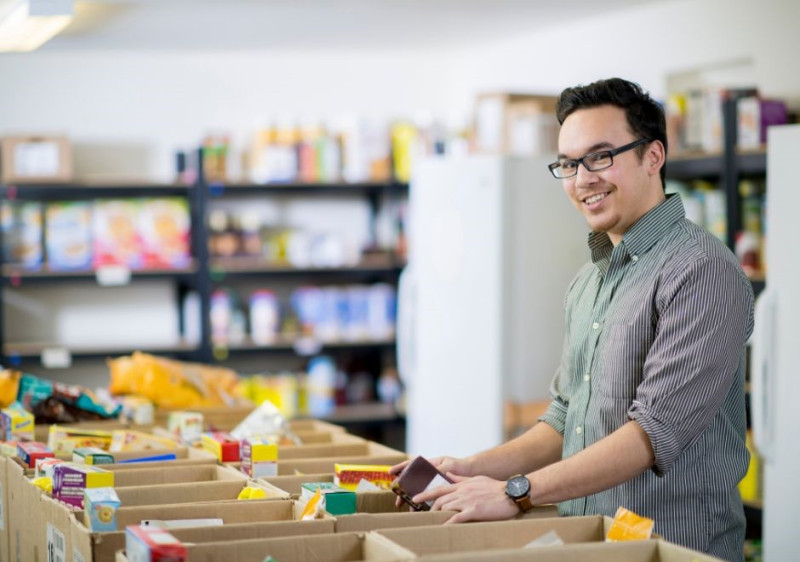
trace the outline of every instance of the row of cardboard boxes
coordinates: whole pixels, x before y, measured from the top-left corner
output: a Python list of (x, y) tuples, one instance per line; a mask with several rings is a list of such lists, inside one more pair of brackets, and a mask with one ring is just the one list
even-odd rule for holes
[[(610, 520), (603, 517), (557, 518), (554, 507), (539, 507), (515, 521), (442, 526), (452, 512), (410, 512), (395, 505), (395, 494), (386, 490), (355, 493), (357, 514), (334, 517), (324, 511), (314, 520), (298, 521), (305, 506), (302, 497), (303, 484), (334, 481), (335, 464), (394, 464), (407, 458), (406, 454), (348, 434), (341, 428), (312, 420), (292, 422), (292, 431), (305, 436), (304, 445), (281, 445), (276, 477), (253, 479), (241, 472), (238, 463), (220, 464), (215, 456), (201, 449), (181, 447), (173, 450), (176, 460), (138, 464), (119, 462), (154, 453), (149, 451), (123, 453), (103, 469), (113, 473), (113, 487), (121, 505), (115, 510), (116, 530), (92, 533), (82, 510), (75, 510), (49, 497), (31, 482), (32, 471), (12, 458), (0, 458), (0, 489), (3, 501), (0, 516), (0, 556), (4, 560), (101, 561), (126, 560), (126, 539), (136, 546), (151, 532), (174, 538), (187, 560), (265, 561), (269, 555), (279, 562), (310, 560), (322, 561), (439, 559), (444, 560), (635, 560), (704, 561), (713, 558), (660, 541), (640, 541), (628, 544), (603, 542)], [(520, 549), (526, 544), (554, 530), (566, 546)], [(244, 489), (258, 489), (264, 499), (238, 500)], [(190, 526), (159, 530), (166, 522)], [(139, 552), (128, 552), (137, 561)]]

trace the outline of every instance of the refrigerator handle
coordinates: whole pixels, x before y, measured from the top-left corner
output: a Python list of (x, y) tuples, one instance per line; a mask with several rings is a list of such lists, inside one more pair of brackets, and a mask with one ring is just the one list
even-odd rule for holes
[(397, 338), (396, 336), (398, 374), (407, 387), (413, 377), (415, 346), (414, 342), (415, 320), (414, 316), (416, 304), (416, 288), (413, 275), (413, 267), (409, 263), (401, 273), (398, 279), (397, 322)]
[(752, 340), (750, 372), (751, 391), (750, 402), (751, 406), (753, 439), (756, 448), (765, 461), (771, 460), (773, 456), (774, 412), (775, 407), (774, 382), (777, 375), (775, 371), (776, 363), (775, 351), (776, 295), (767, 287), (756, 301), (754, 331)]

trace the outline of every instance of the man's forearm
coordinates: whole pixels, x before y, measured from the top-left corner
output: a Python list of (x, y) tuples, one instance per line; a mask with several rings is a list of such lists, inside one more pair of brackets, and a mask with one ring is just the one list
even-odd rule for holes
[(545, 467), (528, 475), (531, 485), (531, 498), (535, 504), (547, 504), (590, 495), (613, 487), (629, 480), (652, 467), (654, 462), (654, 454), (649, 438), (639, 424), (634, 421), (630, 421), (618, 430), (582, 451), (568, 458)]
[(517, 438), (502, 445), (475, 455), (469, 458), (471, 476), (481, 475), (488, 476), (495, 479), (504, 480), (516, 474), (524, 474), (538, 470), (562, 459), (563, 437), (547, 423), (539, 422), (525, 433)]

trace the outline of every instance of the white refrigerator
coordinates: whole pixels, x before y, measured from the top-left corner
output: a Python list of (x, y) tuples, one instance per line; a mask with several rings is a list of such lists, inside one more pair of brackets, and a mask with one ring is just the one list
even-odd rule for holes
[(766, 242), (767, 287), (757, 300), (755, 326), (751, 352), (751, 406), (753, 437), (763, 462), (763, 552), (765, 561), (798, 560), (796, 534), (800, 508), (800, 439), (796, 428), (800, 409), (800, 278), (800, 252), (797, 247), (800, 242), (800, 190), (797, 165), (800, 152), (800, 125), (771, 127), (768, 132)]
[(546, 167), (551, 159), (489, 156), (429, 158), (415, 164), (409, 199), (409, 262), (400, 279), (398, 311), (398, 369), (406, 386), (407, 450), (410, 454), (466, 456), (503, 442), (504, 401), (523, 402), (548, 399), (549, 383), (558, 365), (563, 337), (563, 297), (570, 281), (589, 258), (586, 223), (564, 194), (560, 180), (553, 179)]

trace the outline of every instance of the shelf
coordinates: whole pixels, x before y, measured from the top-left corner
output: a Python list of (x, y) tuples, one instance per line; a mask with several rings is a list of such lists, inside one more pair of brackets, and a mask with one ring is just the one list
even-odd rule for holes
[(379, 257), (369, 258), (353, 266), (337, 267), (314, 267), (302, 268), (280, 263), (271, 263), (259, 258), (240, 257), (234, 258), (212, 258), (210, 268), (211, 277), (215, 280), (219, 277), (236, 276), (250, 276), (266, 274), (270, 275), (293, 276), (311, 275), (338, 276), (344, 276), (380, 274), (389, 274), (398, 275), (405, 264), (396, 260), (389, 256)]
[(395, 421), (404, 419), (403, 415), (397, 411), (393, 404), (377, 403), (352, 404), (338, 406), (332, 414), (318, 418), (327, 422), (343, 424), (348, 423), (361, 423), (365, 422), (370, 423)]
[(104, 183), (100, 184), (82, 183), (70, 183), (68, 184), (27, 184), (5, 185), (0, 186), (0, 196), (8, 200), (43, 201), (88, 200), (99, 198), (119, 198), (142, 197), (171, 196), (187, 196), (193, 187), (174, 184), (145, 184), (123, 183), (118, 184)]
[(716, 177), (720, 176), (724, 168), (724, 162), (722, 153), (712, 153), (693, 152), (689, 153), (681, 153), (670, 158), (666, 164), (666, 179), (686, 180), (690, 179)]
[(66, 351), (66, 355), (72, 359), (89, 359), (104, 358), (112, 356), (128, 355), (137, 350), (154, 354), (174, 354), (189, 353), (197, 351), (197, 345), (181, 342), (177, 342), (171, 345), (138, 346), (133, 348), (120, 345), (96, 346), (66, 346), (62, 344), (51, 342), (22, 342), (18, 343), (7, 343), (3, 346), (4, 354), (9, 360), (10, 366), (14, 365), (16, 361), (42, 360), (44, 354), (62, 355)]
[(213, 344), (215, 357), (222, 360), (227, 359), (229, 354), (235, 354), (253, 352), (292, 352), (302, 356), (309, 356), (325, 351), (373, 348), (379, 349), (395, 347), (396, 342), (394, 338), (381, 340), (366, 339), (349, 341), (324, 342), (310, 338), (281, 337), (275, 343), (268, 345), (260, 345), (247, 338), (243, 342), (229, 345)]
[(765, 175), (767, 170), (767, 156), (766, 149), (748, 151), (737, 151), (737, 165), (739, 173), (745, 175)]
[[(90, 280), (95, 281), (102, 285), (106, 283), (99, 282), (97, 270), (76, 270), (70, 271), (50, 270), (46, 265), (40, 270), (28, 270), (12, 265), (2, 265), (2, 281), (5, 285), (16, 286), (23, 284), (68, 281), (75, 280), (86, 281)], [(158, 269), (134, 270), (130, 272), (132, 280), (143, 279), (185, 279), (197, 273), (197, 267), (193, 261), (190, 267), (178, 269)], [(110, 286), (115, 283), (108, 283)], [(119, 283), (123, 285), (128, 283)]]
[(261, 193), (289, 195), (317, 195), (321, 194), (340, 195), (363, 195), (367, 193), (389, 193), (402, 194), (408, 192), (408, 184), (391, 181), (378, 182), (348, 183), (341, 182), (327, 183), (282, 183), (260, 184), (231, 183), (227, 184), (219, 183), (210, 183), (208, 189), (210, 196), (257, 194)]

